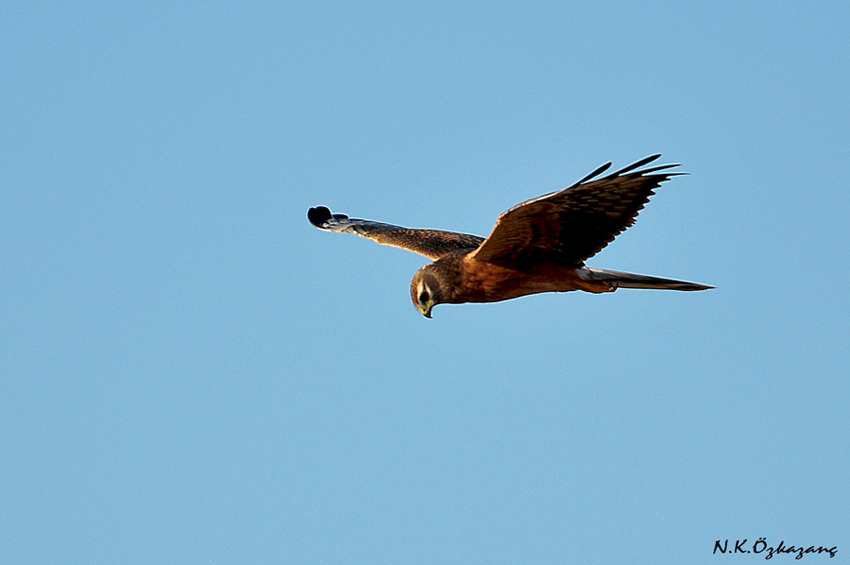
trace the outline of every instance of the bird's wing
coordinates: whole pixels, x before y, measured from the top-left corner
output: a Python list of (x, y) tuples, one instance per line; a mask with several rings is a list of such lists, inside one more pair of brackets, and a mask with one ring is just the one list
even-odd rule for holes
[(679, 165), (663, 165), (641, 170), (637, 169), (657, 159), (661, 155), (653, 155), (608, 176), (591, 181), (610, 167), (610, 163), (601, 167), (571, 187), (524, 202), (503, 213), (499, 218), (492, 232), (470, 258), (476, 260), (522, 271), (533, 269), (536, 265), (547, 264), (570, 267), (582, 265), (585, 260), (599, 252), (619, 234), (633, 224), (638, 214), (659, 185), (673, 176), (685, 173), (659, 172)]
[(332, 214), (328, 207), (320, 206), (308, 210), (308, 220), (316, 227), (325, 231), (355, 234), (372, 240), (380, 244), (399, 248), (419, 254), (435, 260), (450, 252), (476, 249), (485, 239), (474, 235), (437, 230), (421, 229), (412, 229), (368, 220), (352, 218), (342, 214)]

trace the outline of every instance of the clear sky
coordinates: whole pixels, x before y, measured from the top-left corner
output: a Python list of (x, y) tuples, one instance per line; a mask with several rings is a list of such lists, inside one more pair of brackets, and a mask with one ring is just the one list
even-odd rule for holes
[[(0, 551), (3, 563), (366, 563), (757, 563), (760, 555), (712, 556), (716, 539), (839, 548), (836, 558), (806, 555), (804, 563), (845, 562), (850, 554), (850, 299), (850, 5), (846, 2), (321, 2), (178, 2), (11, 2), (0, 8)], [(631, 228), (588, 264), (715, 285), (701, 294), (624, 290), (608, 295), (548, 294), (488, 305), (438, 306), (428, 321), (409, 303), (408, 282), (425, 259), (350, 236), (318, 232), (304, 218), (309, 205), (385, 222), (487, 235), (499, 213), (526, 199), (570, 185), (607, 160), (622, 167), (656, 151), (691, 174), (667, 182)]]

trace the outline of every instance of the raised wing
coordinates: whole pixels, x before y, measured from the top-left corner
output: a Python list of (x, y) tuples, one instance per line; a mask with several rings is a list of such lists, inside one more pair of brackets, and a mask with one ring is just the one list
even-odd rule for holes
[(653, 155), (600, 179), (592, 180), (610, 167), (610, 163), (601, 167), (571, 187), (521, 203), (502, 214), (488, 238), (469, 258), (522, 271), (527, 271), (542, 263), (568, 267), (578, 266), (601, 250), (619, 234), (633, 224), (638, 214), (661, 183), (683, 173), (659, 172), (679, 165), (662, 165), (638, 171), (637, 169), (658, 159), (661, 155)]
[(350, 233), (370, 239), (380, 244), (399, 248), (423, 255), (433, 260), (437, 259), (448, 253), (456, 251), (470, 251), (475, 249), (484, 241), (482, 237), (466, 234), (438, 230), (420, 229), (413, 229), (362, 219), (350, 218), (343, 214), (332, 214), (328, 207), (320, 206), (308, 210), (308, 219), (313, 225), (321, 230), (342, 233)]

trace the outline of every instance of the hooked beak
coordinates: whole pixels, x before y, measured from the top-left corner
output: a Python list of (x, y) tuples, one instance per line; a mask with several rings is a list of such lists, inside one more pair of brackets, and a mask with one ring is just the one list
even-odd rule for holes
[(433, 304), (429, 301), (427, 305), (423, 307), (419, 308), (420, 312), (427, 318), (431, 318), (432, 317), (431, 313), (432, 307), (433, 309)]

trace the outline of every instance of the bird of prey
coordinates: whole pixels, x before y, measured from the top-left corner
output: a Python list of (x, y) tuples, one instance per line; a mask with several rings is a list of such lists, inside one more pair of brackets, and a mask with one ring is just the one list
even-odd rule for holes
[(432, 229), (412, 229), (333, 213), (325, 206), (308, 209), (308, 220), (316, 227), (325, 231), (356, 234), (382, 244), (418, 253), (433, 260), (415, 273), (410, 288), (412, 301), (421, 313), (430, 319), (434, 305), (445, 303), (495, 302), (537, 293), (580, 290), (593, 293), (613, 292), (618, 288), (659, 289), (694, 291), (714, 288), (701, 284), (588, 267), (584, 262), (600, 251), (618, 235), (633, 224), (638, 214), (661, 183), (680, 173), (667, 170), (679, 165), (663, 165), (637, 170), (661, 157), (653, 155), (602, 178), (597, 178), (612, 165), (606, 164), (568, 188), (523, 202), (501, 214), (488, 238)]

